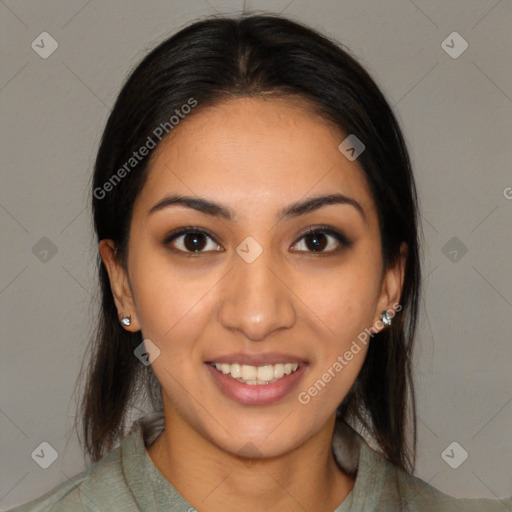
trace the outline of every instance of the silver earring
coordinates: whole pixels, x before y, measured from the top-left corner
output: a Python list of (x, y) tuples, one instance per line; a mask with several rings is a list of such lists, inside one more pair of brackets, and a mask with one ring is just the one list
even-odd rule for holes
[(388, 327), (391, 326), (392, 322), (392, 318), (388, 311), (389, 310), (385, 310), (381, 313), (380, 318), (381, 320), (384, 325)]
[(126, 316), (122, 318), (121, 319), (121, 324), (124, 326), (130, 326), (131, 324), (131, 318), (130, 316)]

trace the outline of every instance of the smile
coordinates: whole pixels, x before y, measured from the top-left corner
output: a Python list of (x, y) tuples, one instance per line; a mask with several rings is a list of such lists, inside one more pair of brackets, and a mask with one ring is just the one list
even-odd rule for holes
[(211, 363), (218, 371), (244, 384), (251, 385), (266, 385), (274, 383), (281, 379), (286, 375), (290, 375), (298, 369), (299, 363), (282, 363), (259, 366), (244, 365), (237, 363), (232, 364), (222, 363)]
[[(240, 404), (247, 405), (269, 405), (291, 396), (292, 391), (297, 387), (308, 370), (309, 364), (294, 357), (287, 360), (296, 362), (289, 362), (282, 356), (272, 358), (282, 361), (274, 364), (265, 364), (271, 357), (267, 355), (259, 357), (267, 361), (261, 361), (259, 365), (247, 365), (237, 361), (243, 361), (243, 357), (237, 358), (233, 355), (229, 357), (223, 357), (223, 359), (232, 359), (228, 362), (208, 362), (204, 366), (208, 371), (216, 388), (226, 397)], [(258, 359), (258, 357), (246, 357), (245, 359)]]

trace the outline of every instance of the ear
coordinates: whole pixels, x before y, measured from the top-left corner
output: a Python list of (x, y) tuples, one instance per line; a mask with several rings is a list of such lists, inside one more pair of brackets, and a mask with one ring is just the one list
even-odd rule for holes
[(408, 247), (406, 243), (402, 242), (399, 256), (393, 266), (387, 269), (383, 278), (380, 296), (379, 296), (377, 309), (375, 313), (374, 326), (379, 325), (379, 327), (374, 328), (377, 332), (385, 328), (380, 320), (380, 316), (383, 311), (388, 310), (392, 316), (402, 308), (399, 305), (403, 284), (408, 251)]
[(131, 290), (127, 274), (124, 268), (117, 259), (115, 243), (111, 240), (104, 239), (99, 242), (99, 251), (103, 262), (107, 270), (109, 277), (111, 289), (113, 294), (118, 313), (119, 321), (122, 317), (131, 316), (131, 326), (122, 326), (128, 331), (135, 332), (140, 330), (140, 324), (137, 317)]

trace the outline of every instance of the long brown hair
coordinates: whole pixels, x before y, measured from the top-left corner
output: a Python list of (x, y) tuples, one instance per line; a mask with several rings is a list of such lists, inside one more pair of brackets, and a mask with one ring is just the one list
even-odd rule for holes
[[(420, 273), (416, 191), (408, 153), (401, 131), (388, 103), (371, 77), (341, 45), (301, 24), (276, 15), (261, 16), (213, 17), (193, 23), (166, 40), (147, 55), (131, 74), (120, 92), (103, 134), (95, 165), (92, 192), (92, 206), (97, 240), (111, 239), (115, 242), (119, 261), (125, 265), (127, 242), (134, 201), (144, 185), (147, 174), (149, 155), (141, 159), (125, 178), (104, 186), (113, 176), (150, 137), (155, 138), (155, 128), (167, 123), (176, 110), (193, 98), (197, 103), (192, 115), (204, 106), (221, 102), (227, 98), (264, 94), (299, 95), (313, 104), (320, 115), (334, 123), (345, 133), (355, 134), (367, 147), (358, 160), (363, 169), (378, 211), (384, 265), (386, 269), (398, 259), (401, 242), (409, 245), (401, 300), (402, 310), (395, 317), (392, 326), (378, 334), (370, 344), (362, 369), (352, 388), (338, 408), (338, 421), (357, 422), (375, 439), (386, 457), (396, 465), (408, 471), (413, 471), (416, 446), (416, 422), (414, 392), (411, 374), (411, 361), (420, 292)], [(134, 350), (142, 341), (141, 332), (129, 333), (120, 325), (106, 269), (98, 254), (97, 261), (101, 291), (101, 309), (95, 337), (92, 341), (85, 388), (77, 417), (81, 422), (84, 450), (94, 462), (110, 451), (124, 435), (128, 412), (145, 396), (156, 410), (161, 408), (160, 386), (150, 366), (144, 366), (134, 355)], [(409, 426), (413, 436), (409, 440), (407, 434)]]

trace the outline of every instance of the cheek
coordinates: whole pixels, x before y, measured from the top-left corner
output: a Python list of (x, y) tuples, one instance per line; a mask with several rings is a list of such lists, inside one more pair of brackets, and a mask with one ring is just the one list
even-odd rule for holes
[(210, 307), (211, 298), (208, 292), (215, 284), (214, 276), (202, 275), (191, 275), (170, 264), (169, 260), (147, 250), (147, 255), (134, 253), (133, 266), (130, 273), (133, 294), (138, 317), (144, 337), (169, 345), (170, 340), (177, 341), (171, 345), (177, 348), (179, 343), (193, 338), (201, 332)]
[(378, 270), (375, 266), (354, 264), (344, 266), (323, 276), (319, 276), (314, 280), (304, 279), (301, 295), (308, 298), (304, 301), (310, 310), (311, 321), (321, 322), (328, 333), (336, 339), (338, 343), (342, 341), (349, 342), (361, 331), (371, 326), (374, 319), (374, 315), (380, 289), (378, 275)]

